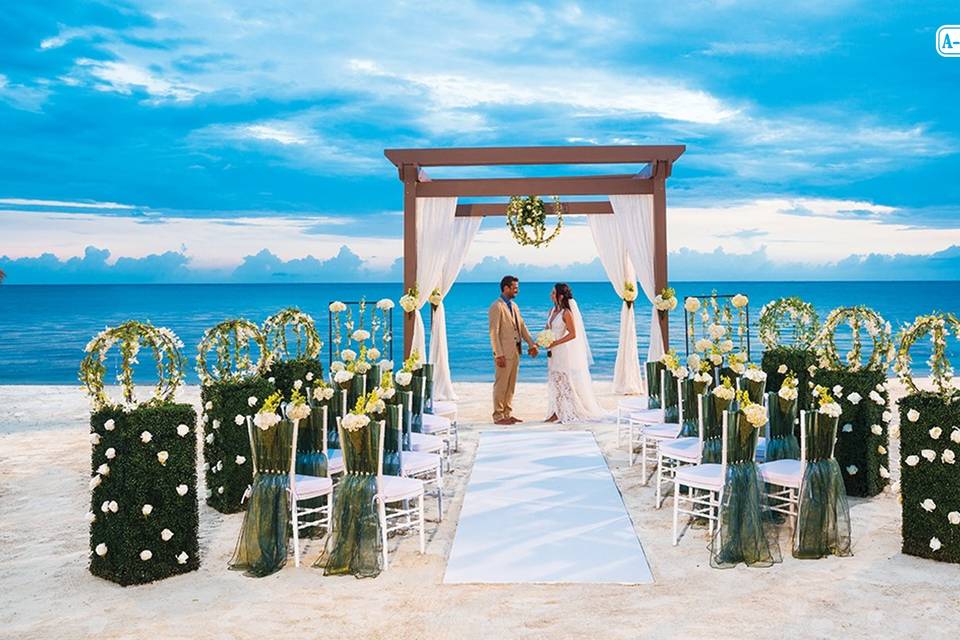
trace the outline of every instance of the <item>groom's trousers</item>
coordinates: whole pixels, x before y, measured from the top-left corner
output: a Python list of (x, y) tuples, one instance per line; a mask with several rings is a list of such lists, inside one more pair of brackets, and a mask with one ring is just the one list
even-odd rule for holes
[(494, 422), (512, 417), (512, 402), (514, 395), (520, 359), (518, 353), (512, 357), (507, 354), (505, 367), (495, 367), (495, 378), (493, 392), (493, 416)]

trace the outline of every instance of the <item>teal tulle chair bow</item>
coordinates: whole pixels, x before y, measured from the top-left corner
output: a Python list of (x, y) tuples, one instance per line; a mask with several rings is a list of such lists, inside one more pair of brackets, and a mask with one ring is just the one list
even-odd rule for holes
[(695, 388), (695, 384), (691, 379), (686, 379), (681, 382), (681, 387), (680, 391), (681, 397), (683, 419), (681, 428), (680, 437), (697, 437), (699, 434), (699, 424), (698, 395)]
[(767, 392), (767, 403), (770, 418), (769, 427), (769, 437), (766, 447), (765, 461), (770, 462), (783, 459), (800, 459), (800, 445), (795, 434), (794, 427), (798, 420), (797, 401), (783, 399), (775, 392)]
[(649, 361), (645, 363), (645, 372), (647, 384), (648, 408), (653, 409), (657, 409), (662, 407), (661, 396), (661, 372), (665, 371), (665, 366), (660, 361)]

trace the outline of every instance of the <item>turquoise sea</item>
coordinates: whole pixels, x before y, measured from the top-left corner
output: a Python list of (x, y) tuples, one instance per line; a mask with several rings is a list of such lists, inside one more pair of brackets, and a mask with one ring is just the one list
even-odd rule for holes
[[(328, 284), (98, 285), (0, 285), (0, 384), (74, 384), (84, 345), (100, 329), (130, 319), (147, 320), (173, 329), (183, 340), (190, 363), (188, 381), (195, 382), (195, 349), (204, 329), (224, 319), (239, 316), (259, 322), (282, 307), (297, 306), (314, 316), (326, 344), (328, 333), (328, 304), (333, 300), (397, 298), (402, 288), (396, 283)], [(775, 298), (796, 295), (812, 303), (823, 317), (836, 306), (863, 304), (875, 309), (896, 327), (934, 309), (960, 313), (960, 281), (925, 282), (674, 282), (678, 296), (743, 293), (750, 298), (752, 357), (759, 362), (762, 347), (756, 339), (756, 319), (761, 305)], [(497, 284), (464, 283), (455, 285), (446, 301), (449, 344), (454, 381), (492, 381), (492, 369), (485, 310), (498, 294)], [(611, 378), (617, 343), (620, 302), (608, 283), (570, 283), (584, 316), (595, 359), (594, 374), (597, 379)], [(519, 304), (533, 333), (546, 321), (551, 283), (521, 282)], [(523, 360), (521, 378), (532, 381), (545, 379), (546, 358)], [(641, 354), (645, 354), (649, 305), (635, 304)], [(683, 313), (671, 313), (672, 344), (683, 353)], [(929, 351), (928, 341), (914, 348), (914, 370), (924, 372)], [(394, 308), (398, 349), (402, 346), (400, 308)], [(954, 338), (950, 343), (951, 354), (960, 357), (960, 347)], [(150, 382), (149, 370), (137, 381)], [(328, 345), (324, 344), (323, 362), (328, 361)]]

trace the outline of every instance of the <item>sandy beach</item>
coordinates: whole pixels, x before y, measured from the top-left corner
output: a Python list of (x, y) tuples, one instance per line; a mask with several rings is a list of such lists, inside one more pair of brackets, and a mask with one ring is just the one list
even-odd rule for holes
[[(87, 570), (89, 480), (88, 400), (78, 387), (0, 386), (0, 638), (264, 638), (273, 637), (390, 638), (503, 638), (842, 637), (846, 638), (915, 637), (920, 629), (929, 638), (954, 637), (960, 614), (960, 568), (901, 555), (899, 498), (888, 491), (872, 499), (851, 499), (854, 557), (800, 561), (789, 556), (789, 528), (780, 528), (784, 562), (769, 569), (710, 569), (705, 530), (690, 529), (677, 547), (671, 546), (671, 502), (659, 510), (653, 509), (653, 485), (643, 487), (640, 466), (629, 468), (625, 449), (616, 447), (616, 425), (544, 427), (545, 385), (520, 383), (516, 405), (525, 429), (593, 429), (621, 492), (656, 581), (651, 585), (442, 585), (445, 565), (481, 430), (500, 429), (489, 424), (489, 384), (459, 384), (462, 446), (447, 481), (448, 507), (443, 523), (428, 525), (427, 556), (418, 556), (414, 539), (400, 539), (389, 570), (374, 580), (326, 577), (309, 565), (320, 551), (320, 542), (307, 543), (303, 568), (288, 567), (264, 579), (252, 579), (227, 569), (243, 514), (224, 516), (200, 504), (202, 565), (200, 571), (143, 586), (123, 588), (90, 575)], [(604, 405), (616, 407), (608, 383), (598, 383)], [(183, 388), (181, 400), (198, 403), (198, 387)], [(894, 381), (891, 392), (896, 399), (903, 389)], [(898, 442), (892, 442), (891, 461), (898, 457)]]

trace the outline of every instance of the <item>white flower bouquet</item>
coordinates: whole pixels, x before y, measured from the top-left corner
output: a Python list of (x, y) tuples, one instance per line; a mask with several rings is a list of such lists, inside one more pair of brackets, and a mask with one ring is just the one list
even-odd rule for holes
[(399, 303), (402, 309), (407, 313), (411, 313), (417, 309), (417, 297), (412, 290), (401, 297)]
[(678, 303), (674, 289), (666, 286), (655, 298), (654, 303), (655, 308), (660, 311), (671, 311), (675, 309)]
[(537, 345), (543, 348), (548, 348), (556, 339), (555, 335), (553, 331), (549, 329), (546, 329), (537, 333), (536, 342)]
[(439, 288), (435, 288), (431, 293), (428, 299), (431, 305), (435, 308), (441, 303), (443, 298), (441, 292)]

